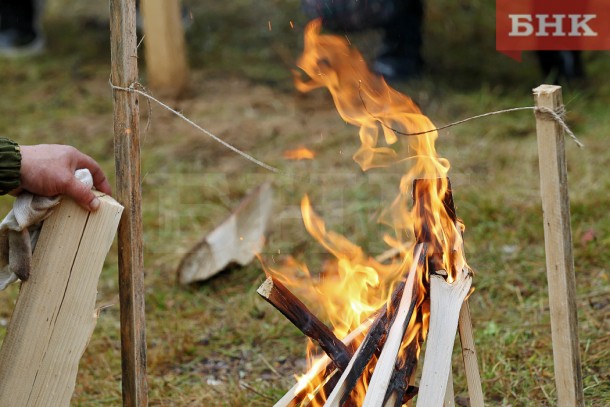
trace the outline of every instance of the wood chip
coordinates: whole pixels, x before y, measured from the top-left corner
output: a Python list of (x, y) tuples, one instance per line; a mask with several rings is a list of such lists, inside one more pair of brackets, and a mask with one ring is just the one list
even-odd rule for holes
[(243, 266), (252, 261), (256, 254), (260, 252), (264, 246), (266, 230), (272, 207), (272, 187), (268, 182), (260, 186), (246, 197), (234, 211), (218, 226), (194, 246), (183, 258), (178, 268), (178, 278), (181, 285), (206, 280), (223, 270), (231, 263), (236, 263)]

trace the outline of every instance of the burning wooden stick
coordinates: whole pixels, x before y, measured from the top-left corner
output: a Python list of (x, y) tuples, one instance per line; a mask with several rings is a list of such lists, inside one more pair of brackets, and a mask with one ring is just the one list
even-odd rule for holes
[[(325, 394), (328, 394), (336, 386), (336, 381), (330, 380), (334, 378), (338, 381), (337, 369), (327, 368), (331, 361), (327, 355), (324, 355), (305, 376), (310, 378), (319, 377), (324, 377), (329, 378), (316, 390), (317, 394), (326, 389)], [(301, 386), (297, 382), (273, 407), (285, 407), (294, 406), (306, 396), (306, 389)], [(354, 340), (362, 335), (368, 330), (373, 322), (373, 319), (368, 319), (356, 329), (350, 332), (342, 341), (344, 344), (349, 346)]]
[[(417, 347), (422, 345), (423, 339), (419, 332), (416, 337), (412, 338), (406, 349), (397, 360), (395, 368), (384, 398), (384, 405), (390, 407), (398, 407), (407, 402), (417, 394), (418, 388), (409, 385), (409, 381), (417, 367)], [(421, 313), (417, 313), (417, 322), (421, 324)]]
[(351, 350), (333, 334), (331, 330), (314, 315), (309, 311), (307, 307), (284, 286), (273, 277), (269, 276), (257, 291), (261, 296), (277, 309), (308, 337), (317, 342), (320, 346), (332, 360), (339, 370), (343, 371), (347, 366), (353, 354)]
[[(350, 332), (342, 342), (347, 345), (364, 332), (368, 330), (368, 333), (347, 368), (349, 372), (347, 379), (343, 377), (342, 379), (337, 375), (323, 384), (323, 388), (318, 390), (319, 395), (323, 389), (326, 395), (335, 388), (336, 383), (340, 380), (343, 387), (343, 393), (348, 395), (355, 386), (366, 366), (379, 347), (382, 347), (395, 313), (398, 308), (400, 299), (405, 286), (404, 281), (397, 286), (392, 295), (390, 304), (384, 305), (381, 309), (377, 311), (374, 321), (369, 319), (354, 331)], [(295, 385), (292, 389), (288, 391), (284, 397), (276, 403), (274, 407), (283, 407), (296, 405), (295, 400), (301, 399), (305, 396), (298, 391), (298, 385)], [(306, 376), (316, 377), (322, 374), (323, 378), (334, 371), (326, 369), (326, 364), (317, 364), (317, 370), (308, 372)], [(426, 249), (426, 245), (419, 245), (415, 251), (420, 250), (419, 263), (422, 264), (425, 258)], [(414, 388), (410, 388), (410, 393), (414, 392)], [(259, 294), (266, 282), (259, 289)]]
[(430, 318), (425, 357), (425, 361), (420, 382), (417, 406), (424, 407), (442, 407), (451, 363), (451, 356), (460, 312), (463, 303), (470, 289), (472, 282), (471, 272), (467, 269), (463, 269), (458, 275), (456, 280), (452, 283), (448, 283), (443, 277), (436, 275), (430, 275)]
[[(352, 358), (349, 364), (338, 381), (330, 395), (328, 397), (324, 406), (327, 407), (340, 407), (343, 403), (341, 402), (345, 395), (349, 393), (353, 387), (349, 388), (347, 380), (348, 374), (353, 371), (359, 356), (365, 353), (365, 349), (369, 349), (365, 345), (366, 338), (360, 345), (357, 350), (356, 353), (357, 356)], [(367, 335), (367, 339), (368, 337), (371, 335)]]
[[(380, 315), (367, 336), (358, 349), (355, 355), (339, 380), (338, 384), (328, 398), (325, 406), (336, 407), (343, 405), (373, 355), (378, 347), (383, 346), (380, 342), (382, 338), (387, 332), (387, 320), (393, 327), (392, 323), (395, 315), (399, 315), (406, 320), (410, 310), (411, 314), (414, 306), (412, 306), (413, 289), (415, 280), (415, 272), (422, 259), (422, 255), (425, 255), (425, 244), (418, 244), (414, 250), (414, 260), (409, 275), (402, 291), (400, 303), (399, 307), (391, 307), (390, 311), (398, 309), (397, 314), (393, 313), (388, 317), (387, 308)], [(391, 362), (391, 369), (393, 369), (395, 357)], [(383, 389), (382, 400), (385, 395), (385, 391), (386, 385)], [(393, 334), (392, 339), (394, 341), (397, 334)], [(386, 352), (393, 352), (391, 348)], [(392, 370), (388, 373), (391, 377)], [(373, 388), (369, 385), (369, 391)]]
[(360, 378), (364, 370), (377, 350), (382, 347), (385, 342), (387, 333), (394, 320), (399, 304), (400, 299), (404, 291), (405, 283), (403, 282), (397, 288), (393, 294), (390, 307), (385, 306), (375, 321), (361, 345), (358, 349), (348, 368), (349, 371), (346, 376), (340, 379), (341, 385), (337, 387), (337, 395), (341, 400), (340, 405), (344, 403)]
[[(299, 407), (306, 407), (310, 405), (318, 406), (324, 403), (327, 395), (334, 389), (338, 382), (340, 377), (341, 373), (338, 369), (334, 369), (330, 374), (325, 375), (323, 383), (319, 386), (316, 390), (315, 396), (309, 400), (304, 401)], [(349, 404), (344, 407), (350, 407)]]
[[(342, 342), (348, 344), (365, 331), (369, 330), (365, 338), (350, 361), (346, 369), (349, 371), (349, 375), (345, 377), (337, 375), (332, 369), (327, 369), (326, 364), (317, 366), (317, 371), (308, 372), (307, 376), (316, 377), (322, 374), (322, 377), (327, 377), (333, 373), (333, 377), (323, 383), (316, 391), (316, 399), (322, 394), (329, 394), (336, 386), (340, 381), (343, 388), (342, 394), (348, 395), (355, 386), (366, 366), (378, 348), (382, 346), (390, 325), (393, 320), (395, 312), (398, 308), (399, 303), (405, 284), (403, 281), (394, 291), (392, 297), (390, 306), (385, 305), (378, 311), (377, 316), (374, 321), (368, 320), (357, 329), (351, 332)], [(281, 400), (276, 403), (274, 407), (283, 407), (296, 405), (295, 400), (300, 400), (306, 395), (297, 391), (298, 385), (295, 385)], [(388, 309), (395, 311), (388, 313)]]
[(422, 257), (425, 258), (425, 254), (422, 249), (425, 245), (421, 244), (415, 249), (414, 260), (410, 270), (407, 279), (396, 318), (391, 328), (387, 339), (377, 363), (374, 373), (370, 381), (369, 386), (364, 402), (363, 406), (368, 407), (379, 406), (383, 404), (388, 386), (390, 381), (401, 344), (415, 306), (417, 287), (414, 285), (418, 267), (421, 263)]

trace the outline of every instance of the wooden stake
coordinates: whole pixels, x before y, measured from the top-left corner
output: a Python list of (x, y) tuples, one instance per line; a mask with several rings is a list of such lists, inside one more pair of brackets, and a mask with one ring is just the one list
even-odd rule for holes
[(484, 399), (481, 382), (477, 355), (475, 345), (471, 318), (468, 300), (463, 303), (459, 316), (458, 327), (460, 338), (462, 352), (462, 356), (464, 364), (470, 402), (470, 407), (484, 407)]
[[(483, 394), (476, 350), (474, 339), (471, 316), (468, 300), (467, 298), (462, 305), (459, 316), (458, 327), (463, 360), (464, 364), (470, 402), (470, 407), (484, 407), (484, 396)], [(464, 254), (463, 238), (462, 242), (458, 249)], [(458, 224), (458, 230), (461, 230)]]
[[(558, 406), (584, 406), (584, 399), (578, 334), (574, 266), (573, 260), (569, 202), (563, 128), (546, 114), (538, 111), (536, 118), (538, 147), (546, 258), (555, 376), (558, 400)], [(542, 85), (533, 90), (537, 107), (544, 107), (555, 111), (562, 107), (561, 86)]]
[(417, 407), (442, 407), (446, 390), (447, 380), (451, 365), (451, 357), (461, 308), (464, 300), (470, 289), (472, 282), (472, 278), (468, 270), (464, 269), (458, 275), (456, 280), (451, 284), (447, 283), (444, 278), (437, 275), (430, 275), (430, 319), (424, 363), (419, 388)]
[[(136, 93), (113, 89), (114, 107), (114, 139), (117, 183), (116, 192), (117, 199), (125, 208), (118, 232), (119, 264), (119, 292), (121, 320), (121, 342), (123, 406), (142, 407), (148, 404), (146, 373), (146, 348), (143, 259), (143, 238), (141, 210), (139, 112)], [(127, 88), (138, 82), (135, 2), (127, 0), (110, 0), (111, 58), (111, 80), (114, 85)]]
[(22, 283), (17, 302), (0, 353), (0, 406), (48, 407), (69, 406), (75, 385), (79, 361), (88, 343), (97, 321), (96, 304), (97, 286), (106, 256), (114, 238), (123, 207), (111, 198), (100, 194), (101, 207), (95, 212), (90, 213), (82, 209), (72, 200), (65, 198), (43, 225), (32, 261), (32, 271), (29, 279)]
[(176, 97), (185, 90), (188, 83), (189, 71), (187, 62), (180, 4), (180, 0), (141, 0), (141, 9), (144, 20), (144, 40), (147, 76), (150, 87), (164, 95)]

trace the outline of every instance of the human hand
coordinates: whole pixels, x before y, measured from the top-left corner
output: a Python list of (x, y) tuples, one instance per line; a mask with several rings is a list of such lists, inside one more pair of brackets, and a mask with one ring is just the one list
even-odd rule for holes
[(94, 187), (98, 190), (107, 194), (111, 194), (111, 188), (101, 168), (95, 160), (71, 146), (51, 144), (53, 145), (46, 145), (20, 146), (22, 159), (21, 164), (21, 184), (20, 188), (34, 194), (49, 197), (64, 194), (73, 198), (79, 205), (88, 210), (97, 210), (100, 204), (99, 200), (89, 188), (75, 177), (75, 170), (87, 168), (92, 175)]

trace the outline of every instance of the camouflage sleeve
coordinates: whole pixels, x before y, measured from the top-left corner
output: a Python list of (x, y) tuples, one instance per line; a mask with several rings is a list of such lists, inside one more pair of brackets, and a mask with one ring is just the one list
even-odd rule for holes
[(0, 195), (4, 195), (17, 188), (20, 184), (21, 153), (19, 145), (13, 141), (6, 138), (0, 138)]

